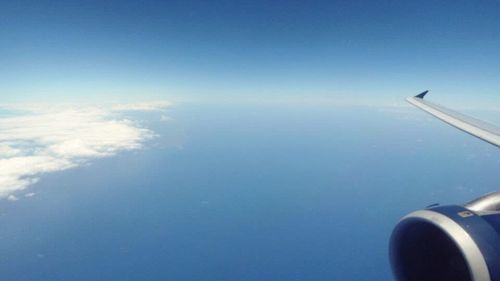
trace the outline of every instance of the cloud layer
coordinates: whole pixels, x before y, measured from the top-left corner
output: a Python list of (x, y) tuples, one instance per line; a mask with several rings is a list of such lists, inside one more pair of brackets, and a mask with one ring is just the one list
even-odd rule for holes
[(66, 105), (32, 105), (9, 107), (7, 109), (21, 111), (20, 114), (0, 118), (0, 198), (18, 199), (12, 194), (23, 189), (39, 180), (40, 175), (51, 172), (60, 171), (79, 166), (95, 158), (111, 156), (121, 151), (135, 150), (141, 148), (144, 142), (154, 136), (153, 132), (122, 116), (119, 112), (132, 111), (155, 111), (165, 109), (169, 104), (165, 102), (148, 103), (102, 106), (87, 106), (81, 107)]

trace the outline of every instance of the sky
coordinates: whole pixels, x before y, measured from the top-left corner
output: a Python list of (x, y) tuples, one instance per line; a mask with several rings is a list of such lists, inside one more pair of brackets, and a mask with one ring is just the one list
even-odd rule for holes
[(487, 105), (498, 101), (498, 69), (500, 37), (500, 3), (496, 1), (240, 1), (59, 1), (37, 1), (3, 1), (0, 5), (0, 93), (3, 101), (113, 101), (154, 99), (222, 101), (290, 99), (305, 100), (335, 99), (350, 103), (398, 103), (406, 96), (430, 89), (449, 100), (454, 99), (459, 106), (477, 102)]

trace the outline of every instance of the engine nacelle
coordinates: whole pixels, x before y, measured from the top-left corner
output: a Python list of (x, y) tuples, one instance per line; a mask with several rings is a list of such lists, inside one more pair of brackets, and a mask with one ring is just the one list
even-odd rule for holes
[(440, 206), (414, 212), (402, 219), (393, 231), (390, 243), (390, 259), (393, 272), (397, 281), (500, 281), (500, 191), (485, 196), (463, 206)]

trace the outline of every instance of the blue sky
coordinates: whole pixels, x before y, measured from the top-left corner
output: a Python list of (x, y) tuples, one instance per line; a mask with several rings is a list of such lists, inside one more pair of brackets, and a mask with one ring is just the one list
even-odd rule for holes
[(496, 62), (500, 61), (500, 1), (353, 1), (188, 1), (66, 1), (59, 3), (51, 1), (5, 1), (0, 4), (0, 62), (0, 93), (6, 101), (43, 100), (70, 100), (179, 99), (237, 99), (252, 98), (265, 99), (292, 97), (312, 99), (322, 97), (371, 101), (377, 96), (388, 102), (400, 101), (403, 96), (429, 88), (445, 96), (464, 96), (468, 94), (487, 101), (498, 101), (498, 67)]

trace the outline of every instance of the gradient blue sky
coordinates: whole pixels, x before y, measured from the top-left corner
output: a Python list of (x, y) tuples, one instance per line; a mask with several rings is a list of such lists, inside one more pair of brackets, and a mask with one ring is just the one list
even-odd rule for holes
[(184, 0), (180, 1), (60, 1), (3, 1), (0, 5), (0, 94), (3, 101), (48, 100), (169, 99), (285, 98), (289, 97), (312, 98), (320, 97), (370, 101), (379, 96), (386, 102), (400, 101), (402, 97), (429, 88), (444, 95), (463, 97), (467, 94), (486, 101), (498, 101), (500, 49), (500, 1), (262, 1), (206, 1)]

